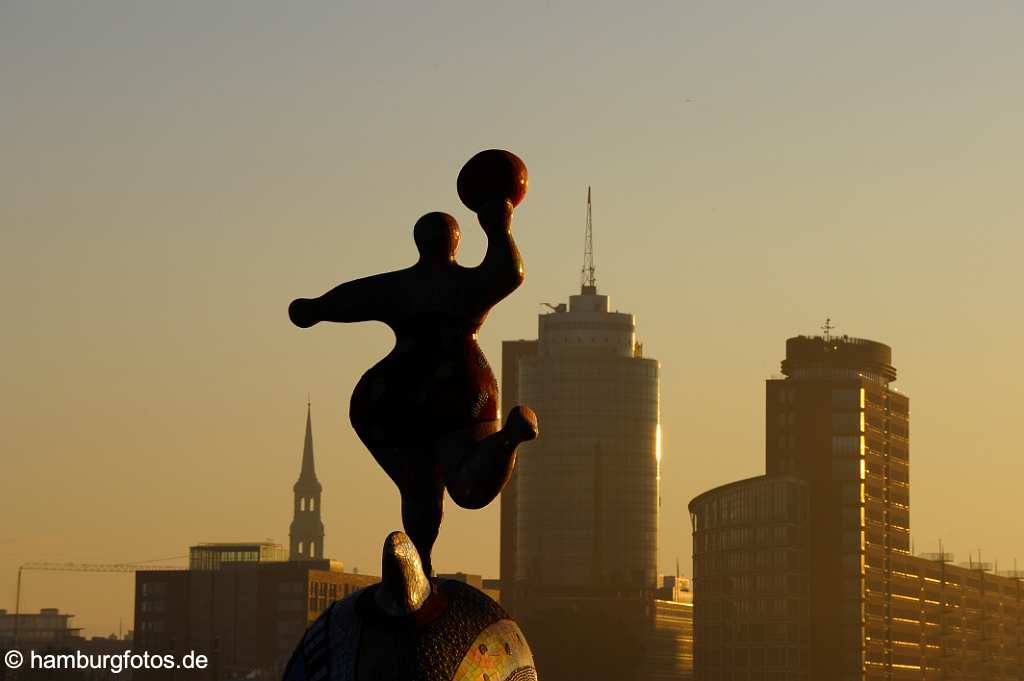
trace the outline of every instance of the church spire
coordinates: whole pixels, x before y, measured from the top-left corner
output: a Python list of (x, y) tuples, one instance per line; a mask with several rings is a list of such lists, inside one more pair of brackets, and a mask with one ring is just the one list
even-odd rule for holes
[(307, 414), (304, 443), (300, 475), (296, 485), (313, 483), (316, 487), (320, 487), (316, 476), (311, 421), (311, 404), (307, 401)]
[(289, 554), (291, 560), (323, 559), (323, 548), (324, 528), (321, 518), (321, 499), (322, 487), (316, 476), (315, 470), (311, 418), (311, 405), (307, 399), (307, 417), (300, 475), (293, 486), (294, 497), (293, 514), (289, 535)]

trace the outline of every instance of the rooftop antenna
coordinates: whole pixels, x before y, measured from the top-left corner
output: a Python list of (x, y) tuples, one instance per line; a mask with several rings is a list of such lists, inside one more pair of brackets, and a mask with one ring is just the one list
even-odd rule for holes
[(582, 283), (581, 292), (584, 294), (596, 294), (596, 279), (593, 248), (592, 219), (591, 186), (588, 186), (586, 224), (586, 229), (583, 266), (581, 272), (581, 279)]
[(826, 343), (831, 341), (831, 332), (835, 327), (831, 323), (831, 319), (826, 317), (826, 322), (821, 328), (824, 333), (824, 339)]

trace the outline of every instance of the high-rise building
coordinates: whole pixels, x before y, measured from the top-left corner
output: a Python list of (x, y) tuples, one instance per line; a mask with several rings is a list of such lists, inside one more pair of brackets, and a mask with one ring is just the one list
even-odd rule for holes
[[(518, 550), (518, 465), (500, 495), (500, 553), (499, 576), (502, 586), (504, 604), (508, 602), (515, 579)], [(536, 354), (538, 341), (534, 340), (517, 340), (502, 342), (501, 385), (501, 400), (506, 411), (519, 402), (519, 364), (522, 359)], [(520, 446), (520, 453), (527, 451), (527, 446)], [(519, 456), (517, 462), (521, 463), (523, 457)]]
[(506, 408), (523, 403), (537, 411), (541, 437), (521, 447), (515, 471), (501, 498), (501, 579), (503, 604), (524, 623), (542, 676), (586, 676), (582, 657), (610, 679), (618, 672), (637, 679), (674, 678), (678, 670), (689, 670), (691, 604), (658, 599), (657, 561), (660, 447), (659, 362), (643, 356), (632, 314), (612, 310), (608, 296), (598, 292), (594, 271), (589, 194), (586, 248), (580, 293), (539, 316), (537, 340), (505, 341), (502, 354), (502, 401)]
[(289, 533), (289, 555), (291, 560), (321, 559), (324, 555), (324, 526), (321, 519), (321, 499), (322, 487), (316, 476), (314, 458), (310, 407), (307, 403), (307, 417), (300, 475), (293, 487), (294, 499), (292, 520)]
[(839, 678), (858, 678), (864, 662), (859, 644), (864, 635), (864, 575), (868, 559), (877, 568), (894, 552), (909, 554), (909, 400), (889, 386), (896, 377), (889, 346), (867, 340), (826, 336), (814, 338), (798, 337), (787, 340), (782, 372), (787, 377), (766, 382), (766, 468), (769, 473), (793, 473), (806, 482), (809, 507), (806, 529), (813, 565), (808, 574), (809, 643), (811, 669), (833, 669)]
[[(537, 341), (510, 341), (503, 344), (503, 404), (528, 404), (538, 413), (543, 436), (521, 448), (514, 479), (502, 504), (502, 587), (537, 593), (648, 590), (656, 587), (660, 441), (658, 361), (642, 356), (633, 315), (611, 310), (608, 295), (598, 294), (592, 261), (592, 250), (589, 246), (580, 294), (540, 315)], [(588, 245), (590, 240), (588, 196)]]
[[(656, 587), (658, 511), (659, 438), (658, 362), (641, 356), (632, 314), (610, 311), (608, 296), (598, 294), (594, 286), (584, 286), (582, 292), (539, 318), (539, 334), (534, 353), (518, 356), (517, 397), (506, 396), (506, 404), (519, 403), (530, 405), (542, 420), (543, 437), (523, 447), (517, 463), (513, 587), (536, 591), (561, 591), (607, 589), (640, 591)], [(525, 347), (515, 343), (502, 354), (506, 358)]]
[(788, 338), (781, 378), (766, 381), (766, 475), (725, 485), (698, 496), (690, 504), (694, 541), (696, 679), (731, 679), (857, 680), (1020, 678), (1022, 617), (1020, 580), (910, 555), (909, 399), (890, 386), (896, 377), (889, 346), (869, 340), (832, 336), (827, 323), (824, 336)]

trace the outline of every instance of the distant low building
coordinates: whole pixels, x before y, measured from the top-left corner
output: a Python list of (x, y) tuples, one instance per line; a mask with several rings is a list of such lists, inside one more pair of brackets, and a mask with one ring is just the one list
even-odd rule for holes
[(693, 678), (694, 612), (692, 593), (689, 589), (689, 581), (682, 582), (677, 578), (669, 577), (659, 590), (653, 604), (654, 618), (646, 661), (647, 678), (651, 681), (685, 681)]
[(651, 592), (547, 594), (538, 599), (517, 599), (518, 618), (530, 641), (538, 667), (545, 670), (546, 678), (598, 678), (652, 681), (685, 681), (692, 678), (693, 662), (693, 605), (691, 592), (683, 589), (686, 582), (668, 576), (659, 588)]
[[(344, 572), (341, 563), (329, 560), (256, 562), (223, 562), (217, 570), (143, 571), (136, 572), (135, 648), (155, 654), (171, 653), (180, 656), (192, 650), (209, 658), (209, 669), (174, 678), (210, 680), (247, 676), (256, 679), (277, 677), (307, 626), (333, 601), (378, 581), (378, 577)], [(136, 671), (135, 680), (167, 679), (167, 670), (155, 670), (150, 672)]]
[(207, 571), (220, 569), (222, 563), (245, 562), (279, 562), (288, 560), (288, 551), (280, 545), (272, 542), (259, 542), (255, 543), (208, 543), (200, 544), (190, 547), (189, 554), (189, 570)]
[(492, 579), (484, 579), (481, 575), (475, 574), (469, 574), (462, 572), (438, 574), (435, 576), (439, 580), (450, 580), (462, 582), (482, 591), (495, 601), (500, 602), (501, 598), (500, 584), (500, 580)]
[(181, 656), (191, 651), (207, 656), (210, 665), (204, 670), (174, 670), (136, 671), (133, 681), (180, 679), (217, 680), (243, 678), (255, 680), (278, 679), (288, 659), (308, 625), (335, 600), (380, 580), (376, 576), (345, 572), (343, 563), (323, 558), (324, 527), (320, 519), (321, 488), (315, 474), (311, 420), (308, 404), (300, 477), (293, 487), (294, 500), (288, 549), (272, 542), (206, 543), (190, 547), (189, 570), (136, 571), (134, 642), (136, 650)]
[(16, 639), (19, 644), (38, 644), (43, 645), (62, 644), (70, 640), (80, 640), (81, 628), (71, 626), (70, 621), (75, 615), (59, 612), (58, 608), (43, 608), (37, 613), (20, 613), (16, 615), (0, 608), (0, 645), (12, 644)]

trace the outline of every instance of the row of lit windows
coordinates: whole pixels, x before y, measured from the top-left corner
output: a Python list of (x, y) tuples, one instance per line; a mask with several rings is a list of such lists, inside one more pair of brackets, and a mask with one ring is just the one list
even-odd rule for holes
[[(753, 647), (749, 648), (737, 646), (721, 647), (701, 647), (699, 642), (695, 652), (701, 671), (705, 668), (724, 667), (731, 669), (744, 670), (749, 667), (766, 667), (770, 669), (778, 669), (797, 670), (808, 663), (803, 656), (804, 652), (799, 647), (787, 646)], [(788, 675), (782, 678), (790, 679)], [(730, 675), (730, 679), (737, 678)]]

